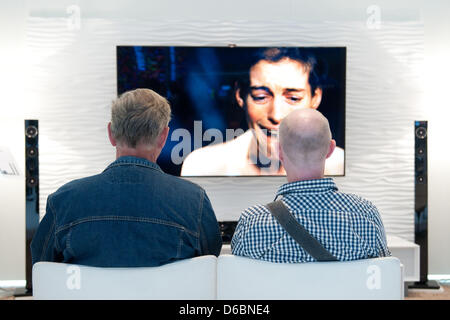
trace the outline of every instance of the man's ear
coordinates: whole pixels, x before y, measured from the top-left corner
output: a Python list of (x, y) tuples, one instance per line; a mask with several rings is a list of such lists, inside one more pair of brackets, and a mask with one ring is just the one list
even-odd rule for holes
[(242, 109), (244, 105), (244, 101), (240, 95), (240, 88), (237, 88), (235, 91), (235, 98), (238, 104)]
[(157, 147), (160, 149), (162, 149), (164, 146), (168, 137), (169, 129), (169, 127), (165, 127), (159, 136), (157, 142)]
[(336, 147), (336, 142), (333, 138), (330, 142), (329, 148), (328, 151), (326, 158), (329, 158), (335, 149)]
[(311, 108), (316, 109), (318, 108), (321, 102), (322, 98), (322, 94), (323, 92), (321, 88), (316, 88), (314, 92), (314, 96), (312, 98), (311, 104)]
[(116, 140), (113, 136), (111, 130), (111, 122), (109, 122), (107, 127), (108, 135), (111, 145), (115, 147), (117, 145), (117, 141)]

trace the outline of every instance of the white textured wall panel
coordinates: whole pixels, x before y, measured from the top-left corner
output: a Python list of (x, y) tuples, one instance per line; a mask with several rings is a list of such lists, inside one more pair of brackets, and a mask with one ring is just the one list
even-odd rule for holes
[[(29, 18), (27, 25), (27, 62), (30, 76), (23, 84), (30, 99), (25, 111), (26, 116), (40, 119), (40, 181), (41, 214), (45, 213), (46, 197), (64, 183), (76, 178), (98, 173), (114, 160), (114, 150), (109, 144), (106, 132), (110, 103), (116, 96), (116, 45), (199, 45), (221, 46), (231, 43), (248, 46), (347, 46), (346, 127), (346, 176), (335, 179), (342, 191), (360, 194), (373, 202), (380, 210), (387, 232), (410, 240), (414, 239), (413, 121), (422, 118), (424, 96), (422, 78), (424, 41), (423, 25), (419, 23), (384, 23), (380, 29), (368, 29), (365, 22), (303, 24), (299, 22), (273, 23), (205, 21), (187, 21), (157, 22), (137, 20), (82, 19), (80, 29), (71, 30), (64, 18)], [(211, 199), (219, 220), (236, 220), (243, 209), (256, 203), (266, 203), (272, 200), (277, 187), (285, 182), (282, 177), (259, 178), (201, 178), (191, 179), (204, 187)]]

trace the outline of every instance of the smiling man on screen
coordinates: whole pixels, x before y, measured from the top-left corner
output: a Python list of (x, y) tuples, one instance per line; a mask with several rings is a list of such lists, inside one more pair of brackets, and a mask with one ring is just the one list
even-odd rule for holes
[[(247, 131), (236, 138), (221, 144), (216, 144), (197, 149), (188, 155), (184, 161), (181, 176), (226, 175), (233, 176), (284, 175), (285, 171), (278, 158), (277, 145), (279, 125), (284, 117), (294, 110), (305, 109), (318, 109), (321, 103), (323, 92), (321, 81), (317, 69), (317, 61), (313, 54), (304, 49), (296, 48), (267, 48), (257, 51), (252, 58), (248, 71), (236, 84), (235, 97), (238, 106), (243, 109), (248, 127)], [(334, 152), (325, 162), (325, 175), (344, 175), (344, 150), (337, 146)]]

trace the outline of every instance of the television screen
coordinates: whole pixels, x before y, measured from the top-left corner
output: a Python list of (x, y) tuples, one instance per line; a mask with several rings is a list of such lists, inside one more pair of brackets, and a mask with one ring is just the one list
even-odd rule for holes
[(345, 107), (346, 47), (192, 47), (170, 46), (117, 46), (117, 72), (118, 94), (137, 88), (149, 88), (167, 98), (172, 108), (169, 137), (157, 163), (167, 173), (179, 176), (277, 176), (286, 174), (277, 157), (277, 143), (278, 127), (282, 119), (291, 111), (300, 108), (317, 108), (329, 121), (333, 137), (338, 147), (326, 161), (325, 173), (328, 177), (345, 175)]

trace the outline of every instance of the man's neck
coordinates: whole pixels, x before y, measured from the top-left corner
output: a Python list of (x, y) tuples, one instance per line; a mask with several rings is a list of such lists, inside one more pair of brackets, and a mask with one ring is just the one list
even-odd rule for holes
[(324, 178), (324, 176), (304, 176), (300, 177), (291, 177), (293, 178), (287, 177), (287, 179), (289, 183), (293, 182), (309, 180), (313, 180), (320, 179)]
[(289, 183), (290, 182), (294, 182), (298, 181), (311, 180), (320, 179), (324, 178), (324, 170), (312, 170), (308, 168), (304, 168), (306, 169), (293, 171), (291, 170), (286, 170), (286, 177)]
[(289, 182), (294, 182), (299, 181), (320, 179), (324, 178), (325, 166), (325, 158), (322, 162), (317, 161), (314, 163), (308, 163), (304, 160), (298, 158), (294, 164), (285, 156), (283, 163), (286, 173), (286, 177)]
[(117, 159), (124, 156), (132, 156), (140, 158), (143, 158), (149, 161), (156, 163), (156, 161), (158, 157), (158, 152), (155, 151), (157, 150), (151, 149), (137, 148), (121, 147), (117, 146), (116, 149), (116, 159)]

